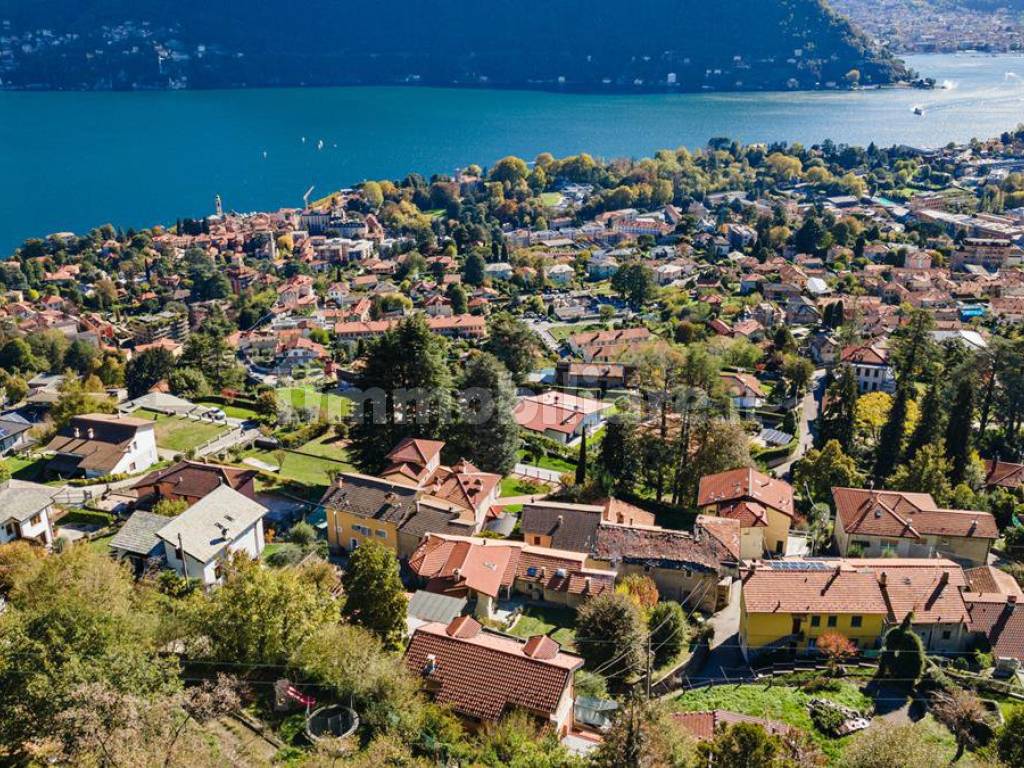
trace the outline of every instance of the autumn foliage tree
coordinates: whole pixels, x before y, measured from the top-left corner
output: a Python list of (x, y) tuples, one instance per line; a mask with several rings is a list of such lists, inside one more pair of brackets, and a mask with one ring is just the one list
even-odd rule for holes
[(851, 641), (843, 635), (838, 633), (826, 633), (819, 637), (817, 643), (817, 649), (826, 659), (830, 674), (834, 675), (838, 672), (840, 665), (857, 655), (857, 649)]

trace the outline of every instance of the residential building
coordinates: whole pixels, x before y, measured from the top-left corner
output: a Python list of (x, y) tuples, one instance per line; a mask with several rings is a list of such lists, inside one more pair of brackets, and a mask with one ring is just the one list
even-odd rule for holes
[(759, 558), (765, 553), (786, 554), (789, 548), (789, 534), (794, 514), (793, 489), (788, 483), (770, 477), (752, 468), (740, 468), (702, 477), (699, 485), (697, 505), (703, 513), (738, 520), (741, 528), (741, 555), (744, 559)]
[(47, 463), (47, 473), (67, 478), (76, 476), (97, 477), (119, 474), (129, 474), (146, 470), (158, 460), (153, 421), (120, 415), (89, 414), (74, 417), (49, 443), (45, 450), (56, 455)]
[(136, 576), (141, 576), (152, 563), (165, 564), (163, 542), (158, 535), (159, 531), (166, 526), (171, 518), (143, 510), (137, 510), (126, 520), (108, 544), (112, 556), (120, 560), (130, 563)]
[(566, 360), (561, 360), (556, 363), (555, 376), (557, 385), (570, 388), (591, 388), (604, 390), (615, 389), (624, 389), (629, 385), (634, 369), (630, 366), (615, 363), (603, 364), (593, 364), (583, 363)]
[(417, 512), (417, 500), (421, 493), (417, 487), (366, 475), (344, 472), (325, 493), (320, 502), (326, 513), (328, 542), (332, 552), (352, 551), (367, 540), (375, 540), (398, 553), (398, 528)]
[(130, 488), (136, 495), (135, 507), (150, 508), (161, 500), (184, 501), (191, 506), (221, 486), (228, 486), (250, 499), (256, 500), (255, 483), (257, 470), (186, 460), (165, 469), (154, 472), (141, 479)]
[(28, 432), (32, 427), (31, 423), (15, 414), (8, 414), (0, 418), (0, 456), (4, 456), (12, 452), (24, 448), (28, 443)]
[(980, 511), (940, 509), (930, 494), (835, 487), (832, 491), (836, 514), (834, 536), (839, 553), (844, 556), (946, 557), (968, 565), (986, 565), (991, 546), (998, 537), (998, 528), (992, 514)]
[(612, 407), (610, 403), (555, 391), (548, 391), (540, 394), (521, 398), (517, 403), (515, 409), (516, 420), (523, 429), (541, 434), (562, 443), (569, 443), (582, 435), (584, 429), (595, 430), (603, 423), (605, 413)]
[(888, 349), (877, 344), (868, 344), (860, 346), (848, 347), (841, 352), (841, 362), (853, 369), (857, 380), (858, 388), (861, 394), (877, 391), (891, 393), (895, 391), (896, 385), (895, 372), (890, 363)]
[(254, 559), (259, 557), (265, 546), (262, 519), (268, 508), (223, 484), (158, 530), (157, 537), (163, 542), (165, 555), (168, 565), (186, 579), (196, 579), (206, 586), (222, 581), (222, 564), (236, 553), (243, 553)]
[(757, 378), (751, 374), (739, 372), (723, 372), (719, 374), (725, 392), (731, 397), (734, 407), (738, 410), (747, 411), (762, 407), (766, 401), (766, 393)]
[(448, 624), (432, 623), (419, 627), (414, 632), (404, 657), (405, 667), (422, 678), (424, 691), (440, 704), (447, 705), (473, 728), (496, 722), (513, 710), (524, 711), (535, 717), (540, 724), (551, 727), (558, 735), (565, 735), (573, 726), (574, 674), (584, 663), (580, 657), (563, 652), (557, 643), (547, 636), (537, 635), (525, 641), (485, 629), (473, 618), (462, 615)]
[(1024, 483), (1024, 464), (1014, 463), (1002, 461), (997, 458), (993, 460), (984, 459), (985, 477), (985, 485), (987, 489), (1003, 488), (1009, 490), (1016, 490), (1021, 488)]
[(44, 485), (13, 479), (0, 483), (0, 544), (21, 540), (47, 547), (51, 546), (54, 536), (53, 528), (54, 498), (57, 490)]

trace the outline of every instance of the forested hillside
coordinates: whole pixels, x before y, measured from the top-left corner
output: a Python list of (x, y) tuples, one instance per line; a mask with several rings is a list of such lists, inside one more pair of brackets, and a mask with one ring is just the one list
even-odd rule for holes
[(627, 4), (605, 0), (433, 0), (400, 0), (356, 3), (320, 0), (296, 4), (276, 0), (254, 3), (245, 0), (158, 2), (151, 0), (37, 0), (3, 0), (0, 15), (17, 37), (43, 28), (79, 36), (55, 45), (44, 39), (29, 52), (15, 46), (4, 80), (8, 86), (47, 85), (63, 87), (158, 87), (175, 78), (187, 86), (393, 83), (400, 82), (570, 88), (674, 88), (682, 90), (834, 87), (853, 82), (886, 83), (907, 75), (902, 64), (876, 51), (850, 25), (819, 0), (648, 0)]

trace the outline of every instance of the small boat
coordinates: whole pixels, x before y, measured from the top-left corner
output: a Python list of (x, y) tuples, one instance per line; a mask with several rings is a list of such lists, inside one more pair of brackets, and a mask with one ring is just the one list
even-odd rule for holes
[(322, 150), (324, 147), (324, 142), (322, 139), (318, 141), (317, 148), (318, 150)]
[(925, 112), (922, 106), (915, 106), (913, 109), (913, 113), (918, 116), (924, 116)]

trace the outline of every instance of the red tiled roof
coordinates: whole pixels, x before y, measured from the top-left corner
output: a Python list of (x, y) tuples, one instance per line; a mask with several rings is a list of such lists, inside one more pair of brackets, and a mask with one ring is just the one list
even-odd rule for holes
[(984, 460), (986, 487), (1003, 487), (1013, 489), (1019, 488), (1024, 482), (1024, 465), (996, 460)]
[(745, 609), (750, 613), (840, 613), (888, 615), (888, 608), (874, 575), (844, 565), (840, 562), (828, 570), (784, 571), (763, 567), (750, 568), (742, 577), (742, 590)]
[(832, 490), (837, 512), (837, 521), (847, 533), (917, 539), (924, 535), (932, 535), (987, 539), (998, 538), (997, 525), (992, 515), (982, 511), (954, 510), (939, 509), (930, 494), (835, 487)]
[(742, 500), (751, 500), (788, 516), (793, 517), (793, 489), (788, 483), (770, 477), (751, 468), (738, 468), (701, 478), (698, 494), (698, 506), (702, 507), (725, 504)]
[[(471, 634), (474, 626), (463, 620), (454, 636), (443, 623), (431, 623), (418, 628), (413, 635), (404, 658), (406, 669), (423, 676), (428, 692), (432, 692), (437, 702), (451, 706), (458, 713), (488, 721), (496, 721), (511, 708), (520, 708), (545, 717), (553, 715), (571, 682), (571, 674), (583, 664), (582, 658), (559, 651), (554, 641), (532, 639), (524, 643), (517, 639), (484, 630)], [(556, 648), (553, 654), (551, 644)]]
[(732, 556), (738, 560), (741, 554), (741, 521), (732, 518), (707, 515), (698, 515), (696, 519), (696, 527), (703, 530), (725, 548)]

